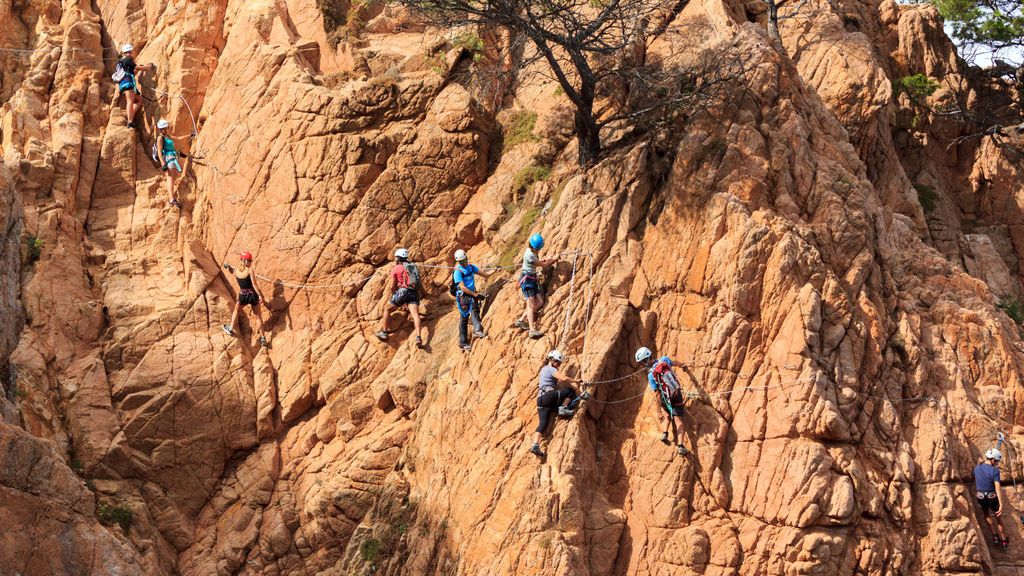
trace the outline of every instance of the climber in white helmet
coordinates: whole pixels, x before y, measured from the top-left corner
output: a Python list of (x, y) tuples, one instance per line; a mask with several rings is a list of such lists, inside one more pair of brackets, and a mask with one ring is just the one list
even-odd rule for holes
[(485, 295), (476, 290), (475, 275), (478, 274), (486, 279), (493, 273), (489, 271), (484, 271), (469, 262), (468, 254), (463, 249), (457, 249), (454, 255), (455, 263), (452, 288), (454, 293), (456, 306), (460, 314), (459, 325), (459, 346), (464, 352), (471, 349), (467, 335), (469, 321), (472, 320), (474, 329), (473, 334), (474, 338), (485, 338), (487, 335), (483, 328), (479, 311), (480, 303), (485, 299)]
[(159, 132), (156, 153), (162, 169), (165, 173), (170, 206), (180, 208), (181, 204), (176, 197), (176, 181), (183, 171), (178, 160), (179, 154), (175, 147), (174, 141), (168, 132), (170, 125), (166, 119), (161, 119), (156, 123)]
[[(535, 455), (542, 458), (547, 455), (540, 449), (540, 441), (549, 424), (552, 415), (557, 409), (558, 415), (567, 418), (573, 416), (573, 409), (569, 406), (578, 396), (576, 389), (571, 386), (572, 382), (579, 384), (583, 382), (559, 370), (565, 359), (563, 353), (557, 350), (552, 350), (547, 354), (544, 365), (541, 369), (539, 375), (539, 387), (537, 399), (537, 404), (539, 423), (535, 431), (533, 444), (529, 451)], [(565, 385), (560, 389), (559, 385)]]
[(118, 85), (119, 94), (123, 93), (126, 97), (126, 121), (129, 128), (135, 128), (135, 116), (141, 105), (141, 99), (137, 76), (144, 72), (154, 68), (152, 64), (144, 65), (136, 64), (134, 58), (134, 47), (130, 44), (123, 44), (122, 49), (122, 58), (117, 62), (115, 71), (112, 78)]
[(653, 353), (649, 348), (641, 347), (635, 352), (635, 359), (638, 364), (648, 368), (648, 381), (650, 388), (658, 397), (658, 404), (665, 413), (662, 420), (666, 426), (661, 438), (662, 443), (669, 444), (669, 428), (675, 423), (675, 433), (674, 438), (677, 451), (680, 456), (688, 455), (688, 451), (683, 444), (683, 422), (682, 418), (685, 406), (681, 387), (672, 369), (674, 365), (672, 360), (667, 356), (663, 356), (656, 361), (653, 360)]
[(420, 274), (416, 264), (409, 261), (409, 251), (405, 248), (398, 248), (394, 254), (395, 263), (389, 273), (389, 287), (385, 294), (381, 324), (381, 329), (374, 335), (382, 341), (388, 340), (388, 327), (390, 314), (402, 306), (406, 306), (414, 326), (415, 341), (417, 348), (424, 348), (424, 342), (419, 310), (420, 298)]
[(991, 448), (985, 452), (985, 459), (975, 467), (973, 472), (976, 489), (976, 499), (983, 512), (986, 521), (992, 533), (992, 543), (1006, 550), (1009, 546), (1009, 540), (1006, 536), (1001, 519), (1004, 501), (1002, 490), (999, 467), (1002, 457), (1000, 450), (996, 448)]

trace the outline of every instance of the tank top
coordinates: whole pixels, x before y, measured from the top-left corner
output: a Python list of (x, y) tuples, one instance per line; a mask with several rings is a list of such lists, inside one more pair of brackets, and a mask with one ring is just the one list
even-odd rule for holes
[(557, 373), (557, 369), (549, 364), (547, 364), (541, 369), (539, 377), (539, 387), (538, 396), (557, 388), (557, 381), (554, 375)]
[(236, 273), (236, 279), (241, 290), (254, 291), (254, 286), (250, 274), (247, 273), (245, 277), (239, 276)]

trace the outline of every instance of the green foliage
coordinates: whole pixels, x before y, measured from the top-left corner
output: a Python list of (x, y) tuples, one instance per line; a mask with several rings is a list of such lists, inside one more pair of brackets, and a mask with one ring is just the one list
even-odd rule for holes
[(35, 235), (30, 235), (27, 240), (28, 252), (28, 262), (31, 264), (37, 262), (41, 257), (41, 253), (43, 246), (43, 240)]
[(507, 242), (506, 247), (499, 260), (499, 266), (511, 266), (516, 260), (520, 250), (525, 243), (531, 231), (539, 216), (541, 211), (539, 207), (532, 207), (524, 213), (518, 229), (514, 235)]
[(15, 387), (13, 392), (15, 397), (19, 400), (24, 400), (30, 397), (29, 391), (22, 388)]
[(992, 49), (1024, 47), (1024, 4), (1017, 0), (931, 0), (952, 30), (952, 35), (962, 43)]
[(1024, 305), (1020, 301), (1013, 297), (1008, 297), (1003, 299), (997, 304), (997, 308), (1005, 312), (1019, 327), (1024, 326)]
[(133, 513), (129, 507), (102, 503), (98, 506), (97, 517), (100, 522), (105, 525), (119, 524), (123, 531), (127, 532), (130, 527), (133, 520)]
[(453, 39), (452, 44), (457, 47), (467, 51), (471, 53), (474, 62), (479, 62), (482, 58), (484, 54), (485, 45), (482, 39), (475, 34), (467, 32), (459, 35)]
[(555, 97), (559, 97), (564, 96), (565, 92), (562, 86), (560, 85), (559, 85), (554, 88), (553, 94)]
[(892, 336), (889, 341), (889, 347), (898, 352), (902, 354), (906, 354), (906, 347), (905, 342), (902, 336), (897, 333)]
[(902, 77), (894, 81), (893, 86), (894, 97), (902, 93), (906, 93), (913, 101), (918, 102), (931, 95), (941, 86), (938, 82), (923, 74), (916, 74), (914, 75)]
[(504, 136), (503, 145), (504, 149), (509, 149), (521, 143), (538, 141), (541, 139), (533, 133), (537, 119), (537, 113), (521, 109), (509, 113), (503, 125), (503, 132)]
[(516, 193), (523, 192), (530, 190), (535, 183), (548, 180), (551, 175), (551, 168), (546, 166), (530, 165), (521, 169), (515, 174), (513, 184), (513, 189)]
[(376, 539), (371, 538), (362, 542), (360, 546), (360, 553), (364, 561), (369, 562), (373, 562), (377, 557), (380, 551), (381, 545), (380, 541)]
[(936, 208), (937, 194), (932, 187), (921, 184), (914, 183), (913, 186), (917, 192), (919, 201), (923, 209), (926, 213), (930, 213)]

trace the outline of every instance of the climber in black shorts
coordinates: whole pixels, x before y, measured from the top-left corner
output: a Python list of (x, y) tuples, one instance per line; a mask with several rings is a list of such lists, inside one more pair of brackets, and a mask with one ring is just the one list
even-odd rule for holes
[(243, 307), (247, 305), (251, 307), (259, 323), (258, 329), (259, 333), (259, 345), (269, 347), (268, 342), (264, 335), (263, 328), (263, 322), (259, 305), (262, 299), (255, 282), (255, 275), (252, 268), (252, 254), (246, 250), (239, 255), (242, 266), (239, 270), (225, 262), (224, 267), (233, 273), (239, 286), (239, 296), (234, 308), (230, 324), (222, 325), (224, 332), (230, 336), (234, 336), (239, 314)]

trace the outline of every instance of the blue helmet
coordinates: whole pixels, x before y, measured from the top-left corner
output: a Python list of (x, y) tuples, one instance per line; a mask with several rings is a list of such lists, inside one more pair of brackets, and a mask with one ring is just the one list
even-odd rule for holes
[(541, 234), (537, 233), (533, 233), (529, 238), (529, 244), (532, 249), (537, 250), (543, 248), (544, 244), (544, 240)]

